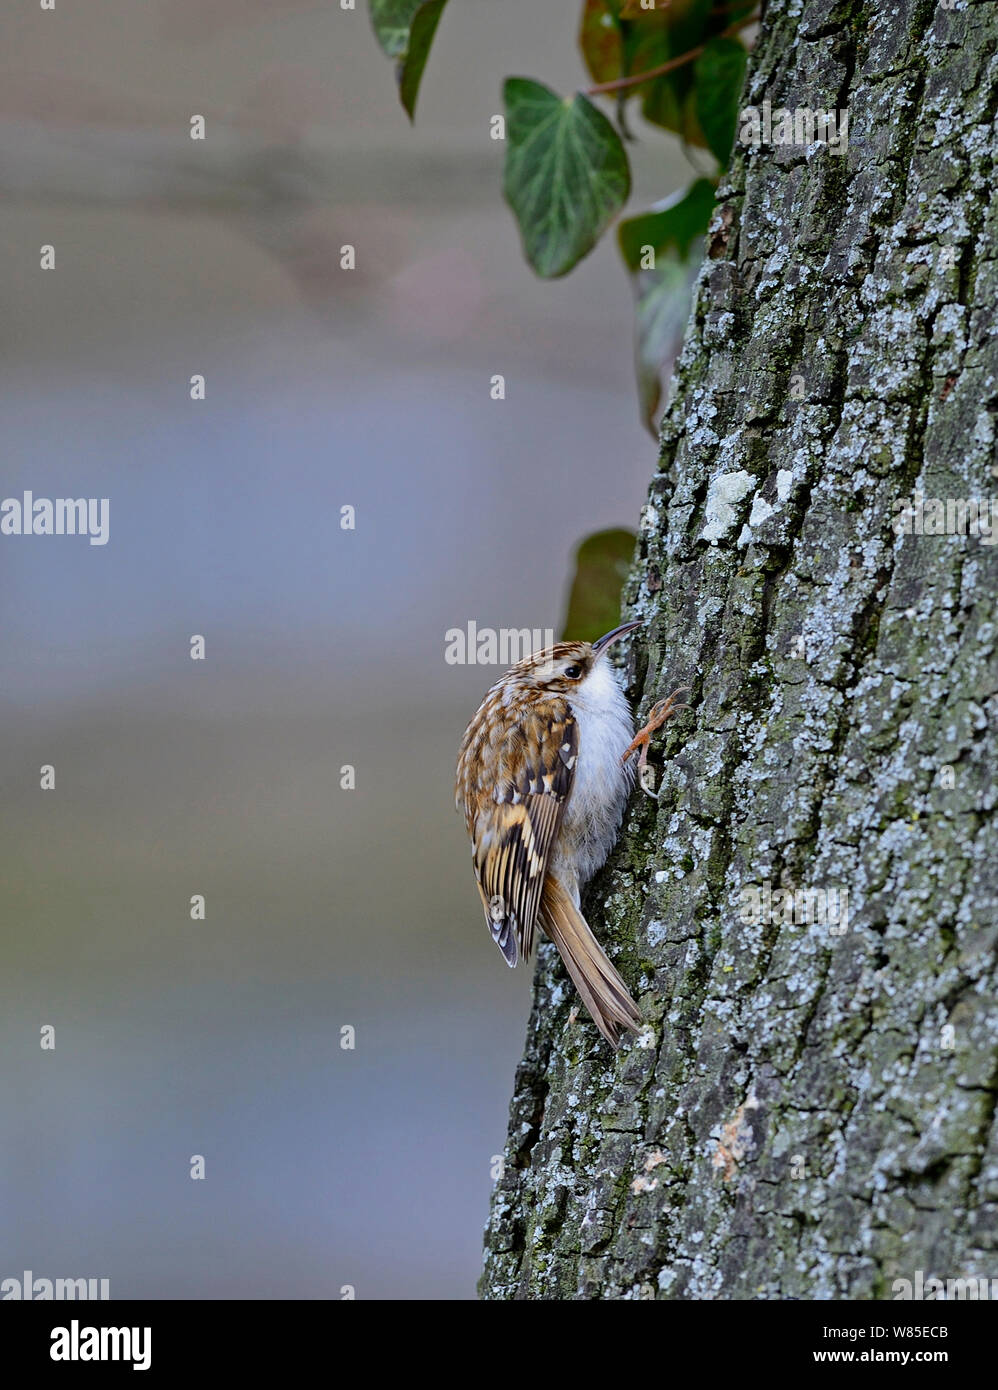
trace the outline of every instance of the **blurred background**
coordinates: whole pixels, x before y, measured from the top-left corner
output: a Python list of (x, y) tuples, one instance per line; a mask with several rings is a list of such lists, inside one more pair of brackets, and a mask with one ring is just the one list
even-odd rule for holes
[[(0, 1277), (109, 1277), (112, 1298), (340, 1298), (473, 1297), (490, 1188), (529, 1006), (529, 972), (506, 970), (483, 924), (462, 821), (453, 808), (453, 763), (464, 726), (499, 668), (447, 665), (444, 632), (454, 626), (560, 628), (575, 545), (592, 530), (635, 523), (656, 456), (635, 401), (630, 290), (610, 237), (566, 281), (539, 283), (526, 266), (501, 191), (503, 145), (487, 138), (506, 74), (533, 76), (567, 93), (586, 82), (575, 44), (579, 0), (466, 0), (444, 13), (411, 129), (365, 13), (328, 0), (113, 0), (77, 8), (59, 0), (53, 13), (26, 4), (3, 14), (0, 92), (3, 497), (109, 497), (111, 540), (0, 536), (3, 953), (0, 1005)], [(678, 143), (638, 136), (632, 212), (670, 193), (690, 176)], [(341, 244), (357, 246), (357, 270), (339, 269)], [(193, 633), (205, 635), (207, 660), (189, 660)], [(205, 116), (207, 140), (190, 141), (191, 115)], [(506, 376), (506, 401), (490, 400), (492, 374)], [(205, 1155), (206, 1180), (190, 1180), (191, 1154)], [(39, 270), (41, 245), (55, 245), (56, 269)], [(193, 893), (206, 896), (206, 920), (189, 919)], [(190, 400), (192, 374), (206, 376), (206, 400)], [(55, 790), (39, 790), (41, 765), (55, 765)], [(341, 765), (356, 767), (356, 790), (340, 789)], [(356, 531), (338, 526), (344, 504), (356, 507)], [(41, 1026), (55, 1026), (56, 1050), (39, 1048)], [(340, 1049), (343, 1026), (356, 1028), (356, 1049)]]

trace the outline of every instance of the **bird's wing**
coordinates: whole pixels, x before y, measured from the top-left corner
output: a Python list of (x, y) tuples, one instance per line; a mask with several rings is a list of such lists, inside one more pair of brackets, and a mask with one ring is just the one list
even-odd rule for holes
[[(566, 700), (557, 697), (531, 702), (515, 723), (508, 724), (482, 748), (477, 772), (481, 793), (477, 800), (472, 829), (475, 869), (488, 925), (509, 966), (516, 966), (518, 953), (526, 959), (530, 952), (548, 860), (559, 829), (566, 799), (572, 786), (578, 753), (578, 727)], [(506, 710), (493, 710), (492, 717), (502, 717)]]

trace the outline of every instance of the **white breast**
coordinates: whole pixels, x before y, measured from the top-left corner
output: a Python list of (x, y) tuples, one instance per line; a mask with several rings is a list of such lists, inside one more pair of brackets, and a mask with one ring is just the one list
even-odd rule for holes
[(590, 674), (567, 700), (578, 723), (579, 749), (572, 789), (567, 800), (558, 847), (551, 867), (578, 902), (578, 889), (601, 867), (614, 843), (632, 781), (632, 760), (622, 769), (619, 759), (633, 738), (633, 725), (628, 704), (608, 662), (599, 658)]

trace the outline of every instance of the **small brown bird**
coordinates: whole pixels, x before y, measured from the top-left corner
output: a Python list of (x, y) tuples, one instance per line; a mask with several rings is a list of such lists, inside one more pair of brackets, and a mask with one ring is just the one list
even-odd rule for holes
[(479, 890), (490, 931), (510, 967), (529, 957), (537, 921), (556, 945), (568, 971), (600, 1032), (616, 1048), (622, 1029), (636, 1030), (641, 1016), (628, 988), (594, 937), (580, 910), (580, 888), (603, 864), (615, 840), (634, 776), (629, 757), (676, 708), (669, 700), (656, 707), (652, 722), (635, 738), (628, 704), (604, 655), (612, 643), (641, 624), (628, 621), (594, 642), (563, 642), (519, 661), (489, 690), (464, 735), (457, 764), (456, 803), (465, 816)]

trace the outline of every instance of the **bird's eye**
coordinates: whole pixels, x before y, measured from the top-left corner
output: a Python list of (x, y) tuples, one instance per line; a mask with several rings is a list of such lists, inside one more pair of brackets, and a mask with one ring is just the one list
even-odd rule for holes
[(580, 666), (573, 664), (566, 667), (564, 673), (565, 677), (571, 679), (577, 679), (582, 673)]

